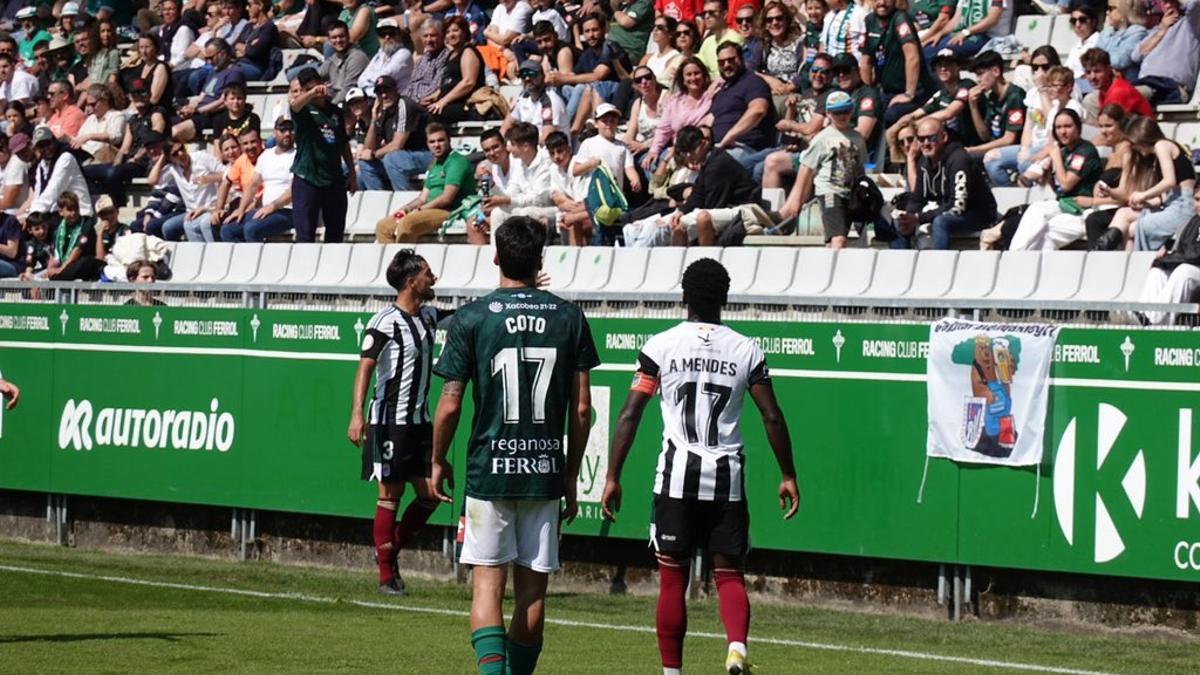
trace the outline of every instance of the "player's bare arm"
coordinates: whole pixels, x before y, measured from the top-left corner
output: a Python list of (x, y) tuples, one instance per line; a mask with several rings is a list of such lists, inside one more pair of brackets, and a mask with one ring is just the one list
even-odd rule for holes
[(653, 399), (653, 394), (634, 388), (629, 393), (618, 417), (610, 450), (606, 480), (601, 502), (604, 517), (615, 522), (615, 513), (620, 510), (622, 493), (620, 482), (620, 475), (635, 438), (637, 430), (647, 405)]
[(433, 441), (432, 468), (430, 478), (434, 496), (442, 502), (451, 503), (452, 499), (443, 489), (443, 479), (447, 482), (450, 488), (454, 487), (452, 467), (446, 460), (450, 442), (453, 437), (460, 419), (462, 406), (462, 397), (465, 390), (465, 383), (460, 381), (445, 381), (434, 416), (433, 427)]
[(6, 409), (10, 410), (15, 409), (19, 401), (20, 395), (20, 391), (17, 386), (4, 380), (0, 380), (0, 397), (7, 400)]
[(782, 477), (778, 492), (781, 510), (785, 510), (784, 519), (791, 519), (798, 512), (799, 496), (791, 441), (785, 418), (780, 408), (770, 381), (766, 381), (749, 386), (749, 392), (761, 414), (768, 440), (781, 471)]
[(573, 379), (571, 405), (569, 409), (568, 423), (567, 470), (564, 475), (564, 486), (565, 508), (562, 516), (567, 523), (573, 522), (578, 510), (577, 501), (577, 480), (590, 431), (591, 421), (590, 376), (587, 370), (576, 372)]
[(376, 365), (376, 359), (361, 358), (358, 367), (353, 385), (351, 417), (347, 433), (348, 439), (356, 446), (361, 447), (364, 437), (366, 425), (363, 412), (366, 393), (373, 371)]

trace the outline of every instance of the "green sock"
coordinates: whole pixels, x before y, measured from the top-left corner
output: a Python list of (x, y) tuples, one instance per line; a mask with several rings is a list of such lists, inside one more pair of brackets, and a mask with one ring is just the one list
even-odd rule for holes
[(503, 626), (490, 626), (473, 631), (471, 635), (471, 642), (475, 651), (480, 675), (506, 675), (506, 634)]
[(507, 643), (507, 651), (508, 669), (505, 675), (533, 675), (543, 646), (541, 642), (531, 646), (518, 643), (510, 638)]

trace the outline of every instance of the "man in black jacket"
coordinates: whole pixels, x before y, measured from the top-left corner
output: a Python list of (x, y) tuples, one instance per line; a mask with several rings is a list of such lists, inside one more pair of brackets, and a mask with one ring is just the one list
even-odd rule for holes
[[(913, 198), (905, 210), (897, 213), (895, 220), (899, 235), (892, 245), (894, 249), (911, 247), (917, 226), (930, 223), (933, 249), (949, 249), (952, 234), (980, 231), (995, 224), (997, 217), (995, 199), (982, 167), (971, 158), (961, 144), (951, 140), (941, 120), (925, 119), (918, 124), (917, 142), (910, 145), (907, 155), (907, 174)], [(923, 208), (930, 203), (937, 204), (932, 208)]]
[[(1168, 241), (1158, 253), (1147, 276), (1140, 299), (1144, 303), (1180, 303), (1195, 302), (1200, 294), (1200, 214), (1192, 217), (1176, 235), (1173, 242)], [(1135, 317), (1143, 324), (1168, 324), (1174, 322), (1175, 315), (1165, 312), (1135, 312)], [(1196, 206), (1200, 206), (1200, 191), (1194, 197)]]

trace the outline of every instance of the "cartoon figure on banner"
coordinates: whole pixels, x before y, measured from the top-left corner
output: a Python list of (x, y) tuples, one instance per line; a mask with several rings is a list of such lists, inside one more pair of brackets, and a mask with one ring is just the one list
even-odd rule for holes
[(967, 449), (992, 457), (1010, 457), (1017, 440), (1016, 426), (1012, 412), (1011, 385), (1019, 364), (1020, 354), (1020, 339), (1012, 336), (992, 338), (982, 334), (956, 345), (952, 355), (953, 363), (970, 366), (971, 393), (964, 400), (961, 431), (961, 440)]

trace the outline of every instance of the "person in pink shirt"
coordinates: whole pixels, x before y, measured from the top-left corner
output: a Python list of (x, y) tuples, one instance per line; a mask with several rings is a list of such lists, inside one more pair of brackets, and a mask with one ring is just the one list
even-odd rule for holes
[(47, 91), (51, 112), (47, 125), (57, 139), (66, 140), (76, 136), (86, 119), (86, 115), (79, 107), (74, 104), (74, 93), (71, 84), (63, 79), (51, 83)]
[(664, 103), (660, 103), (659, 122), (650, 149), (644, 157), (641, 164), (646, 171), (650, 171), (657, 162), (663, 150), (671, 145), (678, 130), (689, 125), (699, 125), (708, 117), (714, 91), (713, 83), (706, 67), (697, 57), (688, 57), (677, 70), (671, 94)]

